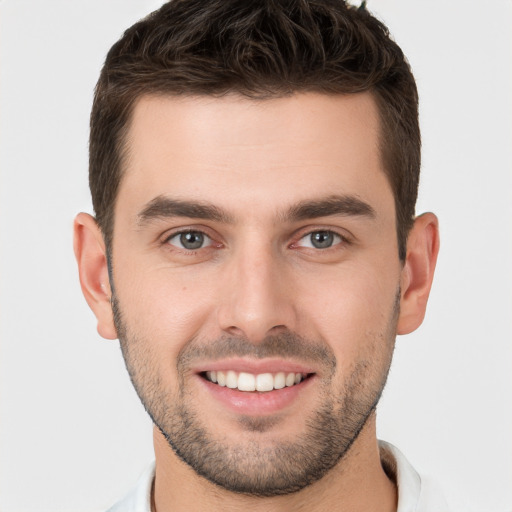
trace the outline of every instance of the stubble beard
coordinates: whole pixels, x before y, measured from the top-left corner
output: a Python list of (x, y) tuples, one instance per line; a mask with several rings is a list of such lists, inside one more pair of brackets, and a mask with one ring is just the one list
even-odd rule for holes
[[(205, 344), (192, 339), (179, 354), (177, 364), (180, 385), (177, 393), (168, 389), (157, 372), (158, 361), (148, 348), (152, 345), (146, 340), (131, 333), (125, 322), (117, 299), (113, 295), (112, 302), (115, 323), (127, 369), (133, 384), (144, 407), (175, 453), (199, 475), (228, 491), (261, 497), (284, 495), (299, 491), (323, 477), (343, 459), (375, 410), (385, 385), (393, 353), (399, 306), (399, 291), (385, 332), (367, 334), (368, 353), (360, 360), (354, 363), (341, 386), (335, 387), (336, 358), (329, 346), (321, 342), (304, 339), (290, 331), (267, 338), (260, 344), (254, 345), (242, 338), (222, 338)], [(301, 357), (314, 363), (325, 371), (319, 386), (318, 407), (305, 418), (303, 433), (286, 442), (260, 442), (261, 435), (274, 429), (279, 430), (279, 419), (240, 416), (239, 427), (248, 432), (254, 432), (254, 439), (238, 443), (234, 435), (225, 440), (212, 431), (194, 408), (194, 400), (186, 384), (187, 369), (196, 356), (223, 357), (233, 356), (270, 357)]]

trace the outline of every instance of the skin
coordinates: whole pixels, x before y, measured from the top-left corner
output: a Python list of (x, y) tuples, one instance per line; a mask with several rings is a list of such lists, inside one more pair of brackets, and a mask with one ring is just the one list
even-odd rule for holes
[[(405, 334), (419, 327), (424, 315), (439, 246), (437, 220), (432, 213), (417, 218), (408, 240), (406, 261), (399, 261), (393, 195), (383, 170), (379, 150), (379, 122), (375, 104), (370, 93), (345, 96), (306, 94), (257, 102), (233, 95), (221, 99), (203, 98), (142, 97), (136, 105), (128, 137), (129, 155), (116, 203), (112, 258), (114, 294), (109, 281), (105, 245), (93, 217), (80, 213), (75, 222), (75, 247), (84, 295), (96, 315), (100, 335), (111, 340), (119, 336), (133, 383), (158, 424), (167, 428), (181, 405), (191, 413), (207, 436), (228, 453), (243, 450), (243, 474), (249, 474), (262, 452), (271, 453), (284, 443), (300, 444), (324, 404), (331, 404), (341, 431), (352, 399), (366, 407), (367, 416), (336, 462), (320, 478), (294, 493), (265, 497), (235, 493), (205, 479), (178, 457), (158, 428), (154, 431), (156, 470), (153, 500), (154, 510), (223, 510), (244, 507), (250, 510), (396, 510), (396, 488), (381, 468), (372, 400), (377, 399), (387, 376), (396, 334)], [(215, 365), (223, 339), (242, 340), (245, 352), (236, 357), (222, 352), (221, 364), (263, 368), (265, 364), (306, 366), (313, 377), (283, 406), (271, 411), (256, 405), (242, 413), (225, 404), (198, 373)], [(366, 214), (346, 208), (341, 212), (298, 209), (306, 203), (332, 201), (332, 197), (359, 201), (368, 207)], [(283, 339), (292, 332), (308, 346), (322, 351), (327, 359), (294, 352), (282, 341), (276, 354), (270, 353), (268, 339)], [(206, 244), (197, 249), (184, 249), (176, 233), (183, 229), (206, 234)], [(216, 207), (205, 219), (183, 209), (176, 215), (176, 200)], [(330, 247), (313, 247), (311, 233), (335, 233)], [(113, 297), (118, 309), (115, 321), (110, 303)], [(266, 469), (279, 465), (271, 459)]]

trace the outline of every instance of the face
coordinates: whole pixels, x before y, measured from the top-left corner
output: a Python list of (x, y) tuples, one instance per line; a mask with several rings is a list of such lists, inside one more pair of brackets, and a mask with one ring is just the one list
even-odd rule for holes
[(345, 453), (366, 427), (383, 388), (391, 360), (399, 310), (401, 265), (398, 256), (393, 195), (380, 161), (378, 113), (371, 96), (366, 94), (343, 96), (308, 94), (256, 102), (233, 95), (222, 98), (142, 98), (136, 106), (128, 137), (128, 157), (117, 200), (111, 260), (115, 322), (129, 373), (142, 402), (176, 454), (199, 474), (229, 490), (263, 496), (283, 494), (299, 490), (343, 464)]

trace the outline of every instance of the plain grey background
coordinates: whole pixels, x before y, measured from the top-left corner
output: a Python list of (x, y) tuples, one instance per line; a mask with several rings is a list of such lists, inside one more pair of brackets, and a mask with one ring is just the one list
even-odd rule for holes
[[(72, 219), (78, 211), (91, 211), (87, 182), (88, 119), (94, 85), (106, 52), (126, 27), (161, 4), (155, 0), (0, 0), (0, 438), (0, 509), (4, 512), (59, 512), (104, 510), (127, 490), (152, 458), (151, 424), (130, 385), (116, 341), (104, 341), (96, 334), (94, 318), (81, 295), (72, 248)], [(420, 92), (423, 139), (423, 171), (418, 211), (436, 211), (441, 221), (442, 247), (427, 318), (417, 333), (399, 338), (389, 382), (379, 410), (379, 436), (397, 445), (420, 472), (436, 478), (455, 501), (466, 500), (466, 510), (485, 512), (512, 510), (512, 98), (512, 2), (508, 0), (454, 0), (448, 1), (370, 0), (369, 8), (385, 21), (412, 64)]]

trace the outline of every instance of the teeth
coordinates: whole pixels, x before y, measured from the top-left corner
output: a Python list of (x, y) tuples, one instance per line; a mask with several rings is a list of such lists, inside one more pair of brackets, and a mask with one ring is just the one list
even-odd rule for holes
[(281, 389), (285, 387), (285, 375), (283, 372), (279, 372), (281, 373), (276, 374), (273, 380), (275, 380), (274, 381), (273, 385), (274, 389)]
[(270, 373), (266, 373), (255, 375), (244, 372), (237, 373), (231, 370), (227, 371), (207, 371), (206, 376), (207, 380), (232, 389), (236, 389), (249, 392), (255, 391), (264, 392), (270, 391), (274, 389), (281, 389), (285, 387), (290, 387), (301, 382), (307, 376), (306, 374), (289, 372), (289, 373), (279, 372), (275, 374)]
[(241, 391), (255, 391), (256, 389), (256, 380), (253, 374), (245, 373), (243, 372), (239, 374), (238, 379), (238, 389)]
[(259, 391), (269, 391), (273, 390), (274, 386), (274, 379), (272, 374), (270, 373), (266, 373), (264, 374), (260, 374), (256, 376), (256, 390)]
[(205, 373), (209, 381), (216, 383), (217, 381), (216, 371), (210, 371)]
[(233, 371), (228, 371), (226, 375), (226, 387), (233, 389), (237, 388), (238, 386), (238, 381), (237, 374)]
[(217, 383), (221, 386), (225, 386), (226, 384), (226, 376), (224, 372), (218, 371), (217, 372)]

